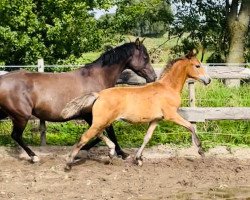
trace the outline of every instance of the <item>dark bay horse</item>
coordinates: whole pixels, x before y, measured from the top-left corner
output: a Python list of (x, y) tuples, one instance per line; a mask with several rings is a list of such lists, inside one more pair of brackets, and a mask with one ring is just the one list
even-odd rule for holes
[[(92, 119), (91, 109), (65, 120), (61, 115), (62, 110), (68, 102), (84, 93), (94, 92), (98, 92), (106, 88), (114, 87), (123, 70), (130, 69), (140, 76), (144, 77), (148, 83), (156, 80), (156, 75), (150, 63), (149, 56), (145, 47), (137, 38), (135, 42), (126, 43), (120, 46), (106, 52), (102, 55), (96, 61), (74, 71), (63, 73), (39, 73), (29, 72), (22, 70), (9, 73), (0, 77), (0, 117), (3, 118), (8, 115), (11, 119), (13, 123), (12, 137), (27, 153), (31, 157), (31, 161), (36, 162), (40, 160), (33, 151), (23, 142), (22, 135), (28, 121), (32, 115), (42, 120), (57, 122), (61, 122), (77, 118), (83, 118), (87, 123), (91, 125)], [(116, 144), (117, 155), (126, 156), (119, 146), (115, 137), (113, 127), (111, 126), (106, 129), (111, 140)]]
[(201, 143), (191, 123), (181, 117), (177, 111), (181, 102), (181, 92), (187, 78), (192, 78), (200, 81), (205, 84), (209, 84), (211, 80), (197, 58), (193, 51), (192, 51), (184, 57), (175, 60), (169, 64), (158, 81), (138, 87), (119, 87), (106, 89), (98, 93), (93, 92), (77, 98), (68, 104), (63, 111), (62, 114), (66, 119), (74, 114), (91, 106), (92, 108), (93, 122), (90, 128), (83, 134), (78, 143), (76, 143), (68, 159), (66, 169), (70, 169), (76, 155), (81, 148), (92, 138), (96, 136), (100, 138), (107, 144), (110, 149), (110, 156), (113, 156), (115, 152), (115, 144), (106, 137), (102, 132), (107, 127), (116, 120), (121, 119), (133, 123), (149, 123), (149, 127), (143, 143), (136, 155), (136, 160), (137, 164), (142, 165), (142, 151), (150, 139), (159, 121), (163, 119), (174, 122), (188, 129), (191, 133), (193, 146), (198, 149), (198, 151), (202, 156), (203, 154)]

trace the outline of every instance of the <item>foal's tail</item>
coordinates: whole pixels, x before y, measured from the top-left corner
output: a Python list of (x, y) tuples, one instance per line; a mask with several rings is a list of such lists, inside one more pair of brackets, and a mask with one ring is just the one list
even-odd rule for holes
[(83, 95), (74, 99), (68, 103), (66, 105), (64, 109), (62, 110), (61, 115), (64, 119), (68, 119), (81, 113), (81, 111), (90, 110), (91, 112), (91, 109), (94, 103), (99, 96), (99, 94), (94, 92), (91, 93)]

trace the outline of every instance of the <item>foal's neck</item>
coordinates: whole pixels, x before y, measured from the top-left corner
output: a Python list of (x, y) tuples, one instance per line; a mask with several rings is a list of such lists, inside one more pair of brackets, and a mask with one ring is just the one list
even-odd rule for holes
[(176, 91), (176, 92), (181, 93), (182, 90), (185, 83), (187, 79), (187, 75), (185, 71), (185, 67), (184, 67), (179, 64), (176, 64), (171, 67), (171, 68), (159, 81), (164, 85), (168, 87), (170, 87)]

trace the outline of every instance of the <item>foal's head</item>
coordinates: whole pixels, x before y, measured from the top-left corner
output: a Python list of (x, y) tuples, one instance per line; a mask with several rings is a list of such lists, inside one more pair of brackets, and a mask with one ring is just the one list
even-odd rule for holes
[(138, 37), (135, 42), (132, 43), (134, 47), (134, 50), (130, 58), (128, 64), (127, 62), (126, 67), (132, 70), (137, 74), (140, 76), (145, 77), (146, 81), (149, 82), (155, 81), (157, 77), (152, 66), (151, 65), (149, 55), (147, 51), (147, 50), (143, 44), (143, 39), (141, 42)]
[(186, 71), (188, 78), (192, 78), (199, 81), (203, 82), (206, 85), (210, 83), (212, 81), (206, 72), (205, 68), (203, 67), (201, 63), (196, 57), (196, 55), (197, 53), (192, 50), (186, 55), (184, 61), (185, 59), (187, 63), (186, 66)]

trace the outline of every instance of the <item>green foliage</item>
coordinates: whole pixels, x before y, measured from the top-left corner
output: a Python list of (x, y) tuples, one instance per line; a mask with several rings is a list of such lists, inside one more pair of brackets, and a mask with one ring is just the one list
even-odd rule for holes
[[(186, 39), (184, 40), (180, 40), (181, 44), (179, 44), (173, 49), (173, 53), (177, 53), (182, 52), (191, 45), (189, 44), (195, 44), (196, 47), (200, 47), (204, 51), (208, 49), (216, 52), (217, 54), (212, 54), (213, 57), (210, 58), (211, 61), (216, 61), (218, 52), (220, 58), (224, 57), (227, 53), (228, 47), (228, 42), (226, 26), (226, 5), (224, 1), (214, 1), (210, 0), (206, 1), (179, 0), (177, 1), (171, 1), (176, 8), (176, 15), (171, 31), (171, 35), (177, 35)], [(189, 33), (188, 36), (184, 36), (184, 32), (185, 33)]]
[(71, 0), (50, 0), (46, 1), (34, 0), (2, 0), (0, 4), (0, 62), (2, 63), (14, 65), (27, 64), (35, 64), (38, 58), (42, 57), (49, 63), (55, 63), (59, 60), (63, 60), (67, 59), (71, 56), (80, 57), (82, 53), (99, 49), (106, 40), (105, 30), (101, 28), (91, 12), (90, 11), (95, 7), (109, 8), (112, 5), (113, 1), (88, 1), (86, 2), (78, 0), (75, 1)]
[(114, 26), (119, 30), (119, 33), (129, 34), (143, 36), (148, 35), (155, 36), (164, 34), (168, 28), (169, 25), (173, 18), (171, 9), (169, 4), (162, 0), (151, 0), (125, 1), (121, 0), (117, 5), (118, 5), (117, 11), (115, 16), (113, 17), (113, 21), (115, 22)]

